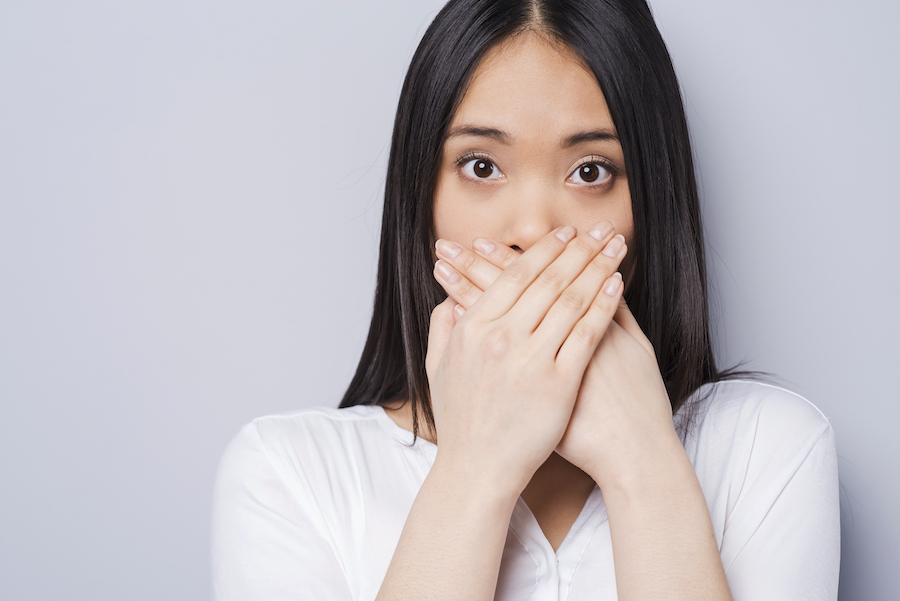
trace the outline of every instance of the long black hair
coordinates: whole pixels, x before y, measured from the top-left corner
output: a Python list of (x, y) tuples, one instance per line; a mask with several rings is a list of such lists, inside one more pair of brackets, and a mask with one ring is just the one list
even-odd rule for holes
[(634, 271), (624, 298), (654, 348), (674, 412), (701, 385), (724, 377), (716, 370), (710, 338), (707, 285), (703, 237), (690, 140), (678, 83), (667, 49), (644, 0), (452, 0), (439, 12), (417, 48), (402, 88), (394, 127), (386, 183), (375, 304), (369, 334), (357, 371), (342, 400), (340, 407), (404, 400), (412, 403), (415, 433), (420, 412), (432, 429), (434, 425), (424, 364), (431, 312), (446, 296), (432, 276), (434, 235), (432, 202), (446, 132), (474, 70), (487, 51), (512, 36), (532, 30), (571, 47), (592, 70), (605, 97), (624, 152), (634, 219)]

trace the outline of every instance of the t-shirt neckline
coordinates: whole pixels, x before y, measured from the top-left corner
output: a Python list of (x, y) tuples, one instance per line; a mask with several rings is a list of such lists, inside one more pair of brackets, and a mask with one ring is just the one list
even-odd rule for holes
[(406, 446), (429, 451), (436, 453), (437, 446), (433, 443), (420, 436), (415, 436), (412, 432), (401, 427), (389, 416), (383, 406), (379, 405), (373, 405), (374, 414), (379, 423), (385, 428), (392, 437), (400, 441)]

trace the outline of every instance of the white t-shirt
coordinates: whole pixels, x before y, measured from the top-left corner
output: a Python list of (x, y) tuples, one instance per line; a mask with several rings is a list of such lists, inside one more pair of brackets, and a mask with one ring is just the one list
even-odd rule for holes
[[(411, 506), (435, 458), (436, 446), (398, 427), (378, 405), (342, 409), (320, 408), (260, 418), (244, 427), (224, 452), (215, 489), (212, 530), (212, 571), (215, 596), (221, 601), (373, 600), (377, 595)], [(709, 395), (695, 406), (693, 422), (684, 443), (705, 494), (727, 578), (735, 601), (834, 600), (837, 596), (840, 544), (838, 480), (834, 434), (826, 418), (808, 401), (783, 389), (755, 382), (729, 381), (700, 388)], [(616, 592), (609, 526), (601, 492), (595, 487), (576, 521), (555, 554), (526, 504), (519, 498), (511, 517), (496, 594), (496, 600), (616, 600)]]

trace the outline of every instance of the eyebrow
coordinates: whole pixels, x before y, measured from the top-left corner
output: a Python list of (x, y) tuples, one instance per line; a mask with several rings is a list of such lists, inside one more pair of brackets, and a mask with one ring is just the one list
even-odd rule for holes
[(463, 125), (452, 129), (448, 134), (447, 139), (462, 136), (474, 136), (490, 138), (507, 145), (511, 143), (511, 136), (507, 133), (495, 128), (473, 126), (467, 125)]
[(561, 143), (561, 148), (568, 148), (575, 145), (591, 141), (610, 141), (619, 142), (619, 138), (615, 132), (611, 130), (602, 129), (599, 130), (580, 132), (564, 138)]
[[(453, 128), (448, 134), (447, 139), (463, 136), (474, 136), (492, 139), (506, 145), (511, 144), (512, 138), (508, 133), (496, 128), (467, 125), (463, 125)], [(620, 141), (617, 135), (613, 130), (601, 129), (597, 130), (579, 132), (566, 137), (560, 143), (560, 148), (568, 148), (583, 143), (593, 141)]]

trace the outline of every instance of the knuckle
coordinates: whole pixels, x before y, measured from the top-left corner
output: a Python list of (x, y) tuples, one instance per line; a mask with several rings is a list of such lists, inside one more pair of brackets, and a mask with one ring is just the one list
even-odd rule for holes
[(518, 261), (511, 264), (504, 273), (511, 282), (516, 283), (523, 283), (529, 279), (529, 271), (525, 265)]
[(568, 287), (559, 298), (559, 303), (564, 307), (576, 311), (580, 311), (584, 306), (585, 300), (584, 295), (579, 291)]
[(504, 356), (509, 350), (511, 342), (509, 332), (503, 328), (492, 328), (486, 335), (484, 342), (484, 348), (491, 354), (495, 356)]
[(517, 259), (519, 255), (514, 251), (512, 249), (506, 248), (502, 254), (501, 260), (501, 266), (505, 267)]
[(473, 284), (467, 279), (462, 278), (456, 283), (456, 288), (461, 297), (465, 298), (469, 298), (473, 294), (474, 288)]
[(599, 333), (589, 324), (582, 320), (578, 322), (573, 330), (573, 334), (582, 340), (590, 344), (596, 344), (599, 340)]
[(478, 256), (473, 253), (465, 252), (461, 258), (460, 264), (462, 269), (468, 272), (472, 271), (478, 264), (479, 259)]
[(593, 306), (602, 313), (611, 313), (615, 311), (616, 305), (612, 301), (611, 297), (601, 291), (601, 292), (597, 294), (593, 302)]
[(611, 271), (605, 260), (598, 258), (603, 255), (599, 255), (586, 265), (585, 270), (601, 277), (605, 280), (610, 275)]
[(595, 259), (587, 264), (584, 269), (585, 273), (593, 280), (599, 280), (604, 283), (614, 271), (607, 265), (606, 261)]
[(597, 294), (592, 304), (595, 310), (598, 311), (602, 315), (611, 317), (615, 312), (617, 306), (609, 296), (601, 291), (601, 292)]
[(551, 289), (555, 289), (561, 287), (563, 280), (563, 275), (559, 269), (551, 266), (544, 270), (540, 275), (538, 279), (541, 285)]
[(559, 254), (566, 248), (567, 244), (563, 242), (556, 236), (546, 236), (538, 242), (542, 251), (551, 254)]
[(597, 252), (597, 248), (582, 236), (579, 236), (570, 242), (569, 246), (574, 248), (581, 253), (588, 255), (592, 255)]

